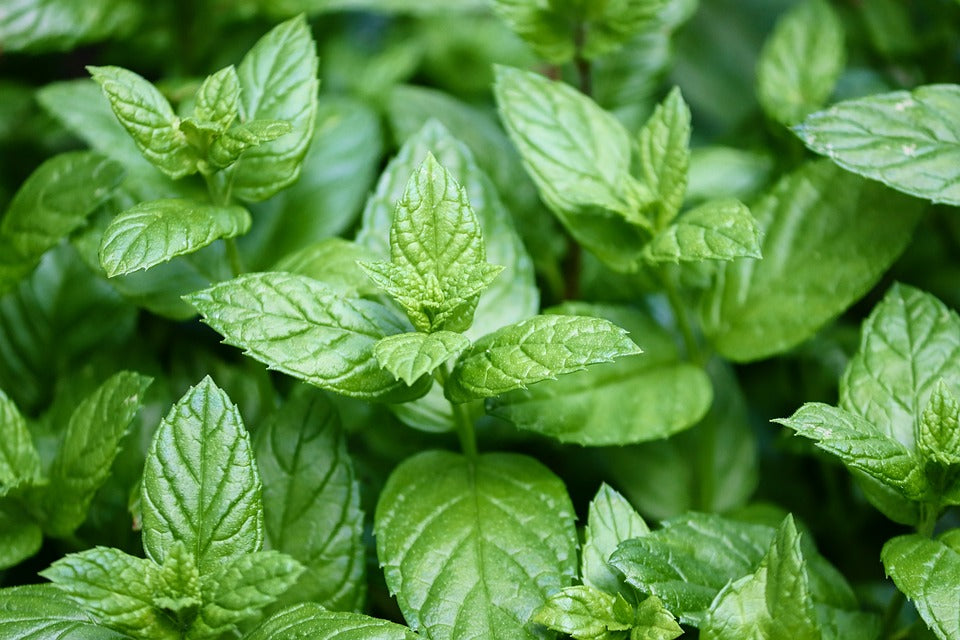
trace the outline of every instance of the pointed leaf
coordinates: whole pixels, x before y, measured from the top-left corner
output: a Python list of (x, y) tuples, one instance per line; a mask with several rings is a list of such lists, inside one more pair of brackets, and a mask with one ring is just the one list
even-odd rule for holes
[(91, 67), (87, 69), (109, 100), (114, 113), (120, 122), (131, 136), (142, 154), (161, 171), (173, 179), (178, 179), (195, 172), (197, 160), (195, 153), (178, 127), (179, 120), (165, 97), (149, 82), (134, 72), (115, 66)]
[(885, 570), (897, 586), (914, 604), (921, 617), (940, 640), (957, 640), (960, 636), (960, 567), (960, 553), (942, 542), (926, 539), (918, 535), (908, 535), (893, 538), (884, 545), (881, 556)]
[(715, 284), (707, 294), (701, 312), (705, 333), (721, 354), (737, 362), (753, 361), (780, 353), (805, 340), (867, 292), (905, 248), (922, 213), (922, 203), (862, 180), (823, 161), (807, 164), (783, 179), (751, 209), (762, 234), (763, 261), (744, 259), (731, 262), (718, 272)]
[(639, 606), (636, 613), (635, 626), (631, 631), (630, 640), (673, 640), (683, 635), (683, 631), (672, 614), (665, 608), (661, 600), (655, 596), (648, 596)]
[(110, 277), (147, 269), (181, 255), (192, 253), (220, 238), (232, 238), (243, 234), (250, 228), (251, 220), (249, 212), (241, 206), (221, 207), (184, 199), (164, 199), (140, 203), (116, 216), (103, 234), (100, 249), (100, 263)]
[(150, 569), (146, 575), (150, 594), (154, 605), (185, 626), (192, 623), (201, 604), (201, 591), (200, 576), (193, 553), (183, 542), (178, 540), (167, 549), (162, 565), (150, 564)]
[(239, 79), (235, 67), (230, 65), (205, 78), (195, 95), (194, 119), (215, 124), (220, 131), (225, 131), (238, 115), (240, 91)]
[(561, 481), (533, 459), (515, 454), (487, 454), (472, 460), (457, 454), (433, 451), (409, 458), (393, 471), (379, 499), (374, 522), (378, 554), (388, 586), (396, 596), (405, 618), (413, 629), (434, 640), (451, 640), (455, 638), (483, 638), (491, 640), (531, 640), (537, 637), (527, 625), (530, 615), (545, 602), (547, 596), (569, 584), (576, 571), (576, 539), (572, 506)]
[(421, 395), (427, 390), (425, 384), (410, 388), (379, 367), (374, 355), (374, 346), (378, 340), (388, 335), (405, 332), (407, 328), (385, 307), (373, 301), (348, 297), (309, 278), (293, 274), (277, 272), (245, 275), (185, 298), (200, 311), (209, 325), (225, 336), (225, 343), (246, 349), (246, 353), (271, 367), (325, 389), (353, 397), (386, 401), (400, 401)]
[(580, 370), (591, 364), (611, 361), (617, 357), (642, 353), (625, 330), (604, 319), (585, 316), (541, 315), (501, 329), (478, 340), (458, 359), (445, 390), (447, 397), (457, 403), (493, 396), (543, 380)]
[(635, 269), (638, 255), (649, 236), (650, 223), (639, 211), (653, 199), (650, 191), (630, 175), (631, 147), (629, 136), (621, 124), (587, 97), (565, 84), (549, 80), (538, 74), (498, 66), (495, 90), (502, 119), (543, 199), (577, 241), (615, 270)]
[(182, 542), (195, 556), (201, 575), (216, 571), (224, 561), (260, 550), (263, 540), (263, 520), (260, 479), (254, 465), (248, 436), (236, 407), (222, 390), (207, 376), (179, 400), (158, 427), (146, 461), (142, 487), (143, 543), (147, 556), (161, 565), (174, 542)]
[(31, 557), (39, 551), (43, 541), (43, 533), (41, 528), (16, 500), (0, 498), (0, 570), (15, 566), (24, 560)]
[(604, 640), (610, 631), (629, 630), (632, 626), (634, 614), (633, 607), (618, 594), (615, 596), (590, 586), (579, 585), (565, 588), (551, 595), (541, 607), (534, 612), (530, 622), (545, 626), (549, 629), (566, 634), (578, 640)]
[(826, 110), (811, 115), (794, 130), (808, 147), (818, 153), (828, 156), (841, 167), (871, 179), (878, 180), (899, 191), (937, 202), (960, 206), (960, 183), (954, 170), (960, 155), (960, 134), (952, 124), (960, 105), (960, 85), (928, 85), (919, 87), (911, 92), (897, 91), (839, 103)]
[(96, 492), (107, 479), (115, 458), (120, 452), (120, 445), (143, 401), (144, 393), (152, 379), (129, 371), (121, 371), (104, 382), (91, 394), (82, 400), (70, 417), (63, 439), (50, 467), (50, 485), (43, 490), (43, 507), (47, 518), (43, 524), (46, 533), (56, 536), (65, 536), (74, 532), (86, 518), (88, 508)]
[(244, 153), (261, 145), (279, 138), (293, 132), (293, 127), (289, 122), (280, 120), (253, 120), (232, 128), (226, 131), (214, 140), (209, 149), (208, 157), (212, 166), (218, 169), (223, 169), (235, 163)]
[(398, 334), (381, 339), (375, 346), (375, 354), (380, 365), (399, 379), (411, 385), (423, 375), (428, 375), (451, 358), (457, 356), (470, 345), (470, 340), (461, 334), (448, 331), (440, 331), (428, 334), (418, 333)]
[(795, 124), (824, 104), (830, 96), (845, 64), (844, 38), (843, 26), (831, 7), (823, 0), (804, 0), (783, 16), (764, 45), (757, 66), (757, 97), (767, 115), (785, 125)]
[(639, 171), (641, 180), (655, 195), (656, 201), (651, 207), (656, 228), (662, 229), (675, 217), (682, 207), (687, 186), (690, 156), (689, 145), (691, 126), (691, 116), (689, 108), (682, 98), (679, 88), (675, 87), (655, 110), (638, 135)]
[(153, 595), (146, 579), (153, 565), (149, 561), (129, 555), (116, 549), (99, 546), (82, 552), (66, 555), (41, 572), (42, 576), (52, 581), (58, 589), (84, 609), (93, 614), (107, 626), (136, 636), (173, 640), (179, 638), (179, 634), (169, 619), (160, 611), (154, 608)]
[(760, 245), (760, 233), (755, 220), (746, 206), (736, 200), (714, 200), (685, 213), (675, 222), (656, 235), (644, 250), (644, 258), (651, 263), (711, 260), (729, 260), (742, 257), (761, 258)]
[(318, 61), (315, 45), (305, 18), (301, 15), (278, 25), (260, 39), (246, 55), (237, 69), (241, 89), (240, 112), (242, 121), (267, 120), (282, 120), (290, 123), (292, 131), (283, 137), (248, 150), (233, 171), (233, 193), (239, 198), (250, 201), (263, 200), (296, 181), (300, 174), (300, 167), (312, 137), (317, 109)]
[(285, 610), (270, 618), (246, 636), (246, 640), (275, 640), (279, 638), (303, 640), (415, 640), (419, 637), (404, 626), (360, 614), (330, 611), (315, 603), (305, 603)]
[(935, 461), (943, 466), (960, 465), (960, 404), (941, 378), (931, 395), (929, 403), (922, 413), (918, 426), (917, 443), (918, 453), (925, 459)]
[(30, 486), (38, 483), (42, 477), (40, 458), (24, 418), (13, 403), (1, 389), (0, 392), (0, 498), (10, 490), (22, 486)]
[(609, 559), (621, 542), (642, 536), (649, 532), (647, 524), (623, 496), (604, 483), (589, 505), (587, 525), (585, 531), (585, 539), (581, 553), (581, 576), (584, 584), (611, 593), (622, 593), (632, 598), (633, 594), (626, 589), (620, 573), (609, 564)]
[(862, 471), (902, 493), (907, 499), (919, 499), (923, 496), (926, 486), (920, 458), (884, 431), (856, 414), (821, 403), (806, 403), (790, 418), (775, 421), (795, 430), (798, 434), (816, 441), (817, 446), (837, 456), (848, 466)]
[(745, 638), (763, 638), (767, 640), (821, 640), (822, 636), (815, 613), (807, 579), (805, 561), (800, 548), (800, 536), (796, 529), (792, 517), (788, 516), (779, 529), (768, 552), (755, 572), (739, 580), (729, 583), (718, 595), (711, 606), (701, 630), (703, 640), (741, 640)]
[(53, 585), (32, 585), (0, 589), (0, 636), (21, 640), (122, 640), (129, 637), (95, 624), (90, 615), (64, 597), (63, 592)]
[(291, 555), (306, 567), (297, 584), (279, 600), (285, 603), (312, 601), (337, 610), (362, 608), (364, 592), (365, 546), (363, 542), (364, 518), (360, 506), (360, 491), (346, 447), (345, 438), (336, 409), (322, 393), (303, 386), (257, 431), (256, 458), (264, 483), (263, 491), (266, 541), (269, 547)]

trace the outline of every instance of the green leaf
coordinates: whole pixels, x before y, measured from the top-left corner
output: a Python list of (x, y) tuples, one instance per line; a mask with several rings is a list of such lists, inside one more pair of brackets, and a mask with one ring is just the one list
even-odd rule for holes
[(884, 545), (881, 555), (885, 570), (897, 586), (914, 604), (921, 617), (940, 640), (957, 640), (960, 636), (960, 608), (957, 603), (960, 590), (960, 553), (942, 542), (926, 539), (918, 535), (908, 535), (894, 538)]
[(96, 42), (112, 37), (132, 34), (140, 23), (145, 8), (134, 0), (90, 0), (79, 4), (54, 0), (12, 0), (5, 3), (4, 11), (0, 16), (0, 41), (8, 52), (21, 51), (35, 53), (54, 51), (68, 51), (84, 43)]
[(827, 156), (843, 168), (874, 180), (878, 180), (899, 191), (937, 202), (960, 205), (960, 185), (953, 170), (960, 151), (960, 134), (949, 126), (960, 105), (960, 85), (926, 85), (909, 92), (897, 91), (839, 103), (826, 110), (811, 115), (795, 128), (796, 133), (811, 150)]
[(579, 585), (565, 588), (551, 595), (544, 604), (531, 616), (531, 622), (545, 626), (552, 630), (566, 634), (578, 640), (604, 640), (610, 631), (629, 630), (632, 626), (634, 614), (633, 607), (618, 594), (615, 596), (590, 586)]
[(0, 590), (0, 635), (19, 640), (122, 640), (128, 637), (95, 624), (90, 615), (64, 597), (63, 592), (53, 585), (29, 585)]
[(362, 607), (365, 588), (365, 546), (362, 539), (364, 520), (360, 505), (360, 491), (346, 447), (345, 438), (335, 406), (319, 392), (303, 386), (257, 431), (256, 458), (264, 484), (263, 494), (266, 540), (269, 547), (287, 553), (305, 565), (306, 569), (296, 586), (280, 599), (283, 603), (314, 601), (332, 609), (358, 609)]
[(675, 87), (655, 110), (638, 135), (638, 152), (639, 172), (642, 182), (654, 193), (655, 201), (651, 206), (655, 228), (662, 229), (671, 222), (682, 207), (687, 186), (690, 156), (689, 145), (691, 126), (691, 116), (690, 111), (681, 94), (679, 88)]
[(705, 640), (741, 640), (745, 638), (763, 638), (767, 640), (821, 640), (822, 636), (815, 613), (806, 573), (805, 561), (800, 546), (800, 538), (791, 516), (788, 516), (778, 530), (771, 546), (756, 571), (750, 575), (728, 584), (716, 597), (701, 628), (701, 637)]
[(197, 91), (195, 98), (194, 119), (215, 124), (220, 131), (225, 131), (231, 124), (238, 114), (239, 108), (240, 86), (238, 75), (234, 66), (230, 65), (205, 78)]
[(254, 464), (248, 437), (236, 406), (207, 376), (183, 396), (160, 423), (147, 456), (142, 487), (143, 544), (148, 558), (161, 565), (174, 542), (181, 542), (192, 552), (202, 575), (215, 572), (225, 561), (260, 550), (263, 542), (263, 520), (260, 479)]
[(581, 552), (581, 577), (584, 584), (611, 593), (619, 593), (627, 595), (631, 600), (636, 596), (625, 587), (620, 573), (609, 565), (608, 560), (621, 542), (644, 535), (650, 531), (643, 519), (623, 496), (607, 485), (603, 484), (589, 506), (585, 538)]
[(950, 391), (942, 378), (931, 394), (929, 402), (922, 414), (918, 424), (917, 443), (918, 453), (925, 459), (934, 461), (944, 466), (960, 465), (960, 404)]
[(186, 627), (193, 623), (201, 603), (201, 589), (200, 576), (192, 550), (188, 550), (184, 542), (177, 540), (167, 549), (162, 565), (150, 563), (149, 570), (146, 577), (153, 605), (162, 610), (181, 626)]
[(672, 614), (665, 608), (661, 600), (655, 596), (649, 596), (637, 608), (634, 627), (631, 631), (630, 640), (673, 640), (683, 635), (683, 631)]
[(120, 445), (143, 401), (143, 396), (152, 379), (133, 372), (122, 371), (110, 377), (91, 394), (82, 400), (70, 417), (63, 439), (50, 467), (50, 485), (43, 489), (44, 529), (49, 535), (66, 536), (74, 532), (83, 522), (96, 492), (108, 478), (114, 460), (120, 452)]
[(642, 344), (644, 354), (618, 358), (615, 362), (597, 364), (554, 380), (545, 380), (525, 389), (514, 390), (487, 401), (487, 412), (509, 421), (518, 427), (547, 435), (564, 442), (574, 442), (585, 446), (618, 445), (662, 438), (695, 424), (709, 408), (712, 395), (710, 381), (701, 368), (681, 360), (673, 337), (647, 315), (627, 308), (581, 303), (568, 303), (547, 311), (567, 314), (602, 317), (628, 329), (632, 339)]
[(590, 364), (612, 361), (616, 357), (638, 354), (642, 352), (629, 337), (627, 331), (604, 319), (586, 316), (540, 315), (510, 326), (505, 327), (478, 340), (459, 357), (444, 392), (451, 401), (461, 403), (474, 399), (490, 397), (537, 382), (583, 369)]
[(322, 640), (416, 640), (417, 636), (406, 627), (390, 622), (354, 613), (330, 611), (317, 604), (305, 603), (285, 610), (271, 617), (256, 629), (246, 636), (246, 640), (274, 640), (278, 638)]
[(226, 131), (214, 140), (209, 149), (208, 158), (213, 167), (217, 169), (223, 169), (237, 162), (244, 153), (263, 144), (277, 139), (292, 132), (293, 128), (289, 122), (280, 120), (253, 120), (232, 128)]
[(916, 429), (936, 387), (942, 381), (953, 394), (960, 388), (960, 317), (935, 297), (912, 287), (895, 284), (871, 313), (863, 325), (859, 349), (849, 363), (840, 382), (840, 407), (865, 419), (886, 435), (900, 443), (911, 452), (916, 449)]
[(823, 161), (807, 164), (781, 180), (751, 209), (763, 237), (760, 247), (764, 260), (743, 259), (731, 262), (717, 273), (715, 285), (705, 297), (701, 313), (705, 333), (721, 354), (737, 362), (754, 361), (782, 352), (805, 340), (867, 292), (905, 248), (922, 213), (922, 202), (899, 196), (874, 183), (866, 182)]
[[(18, 501), (0, 498), (0, 570), (15, 566), (24, 560), (34, 555), (40, 550), (43, 540), (43, 534), (42, 530), (29, 514), (21, 507)], [(2, 627), (2, 618), (0, 618), (0, 627)]]
[(532, 639), (537, 637), (526, 624), (534, 610), (543, 605), (548, 595), (570, 584), (576, 572), (576, 537), (573, 508), (560, 480), (533, 459), (515, 454), (486, 454), (472, 460), (450, 452), (425, 452), (408, 459), (395, 469), (381, 493), (374, 520), (378, 556), (388, 585), (411, 628), (434, 640), (470, 637), (504, 640)]
[(305, 276), (321, 282), (331, 288), (341, 289), (346, 295), (369, 297), (378, 294), (379, 290), (357, 263), (374, 261), (378, 256), (361, 245), (335, 236), (307, 246), (300, 250), (286, 256), (274, 265), (274, 270), (288, 272)]
[(804, 0), (783, 16), (764, 45), (757, 66), (757, 97), (765, 113), (776, 121), (786, 125), (795, 124), (823, 105), (830, 96), (845, 66), (844, 33), (843, 25), (830, 6), (823, 0)]
[(250, 214), (245, 208), (238, 206), (217, 206), (184, 199), (164, 199), (140, 203), (116, 216), (103, 234), (100, 249), (100, 262), (108, 276), (112, 277), (150, 268), (178, 256), (194, 252), (221, 238), (233, 238), (246, 232), (251, 226)]
[(447, 328), (453, 331), (462, 331), (469, 328), (479, 295), (503, 267), (487, 264), (481, 230), (465, 191), (430, 153), (410, 180), (403, 197), (397, 206), (390, 232), (391, 263), (361, 264), (374, 281), (394, 297), (404, 308), (414, 325), (421, 331), (428, 332)]
[(289, 122), (293, 131), (283, 137), (248, 150), (233, 171), (233, 194), (247, 201), (263, 200), (298, 180), (301, 165), (312, 137), (317, 109), (317, 75), (318, 61), (315, 45), (305, 18), (301, 15), (278, 25), (259, 40), (243, 59), (237, 70), (240, 83), (240, 116), (243, 123), (258, 120), (280, 120)]
[(291, 557), (278, 551), (271, 550), (249, 553), (228, 559), (212, 573), (202, 576), (203, 605), (194, 624), (197, 633), (221, 638), (242, 623), (254, 620), (262, 614), (262, 609), (274, 601), (295, 584), (305, 567)]
[(730, 260), (743, 257), (761, 258), (760, 243), (760, 233), (755, 220), (747, 207), (737, 200), (714, 200), (686, 212), (675, 222), (656, 235), (643, 251), (644, 258), (650, 263), (713, 260)]
[(33, 267), (42, 254), (85, 223), (88, 216), (111, 196), (123, 178), (124, 170), (119, 164), (90, 151), (75, 151), (57, 155), (41, 164), (27, 179), (17, 191), (0, 225), (0, 230)]
[(542, 198), (578, 242), (615, 270), (626, 271), (635, 269), (638, 255), (649, 238), (650, 222), (640, 212), (653, 198), (651, 191), (631, 176), (631, 144), (627, 132), (614, 116), (604, 111), (591, 100), (566, 84), (549, 80), (538, 74), (498, 66), (495, 92), (501, 116), (513, 142), (523, 158), (525, 168), (536, 184)]
[(440, 331), (429, 334), (419, 333), (405, 333), (385, 337), (376, 344), (374, 352), (381, 367), (387, 370), (397, 378), (411, 385), (422, 376), (430, 374), (451, 358), (457, 356), (470, 345), (469, 339), (461, 334), (448, 331)]
[(154, 608), (153, 594), (146, 579), (153, 567), (149, 561), (129, 555), (116, 549), (99, 546), (82, 552), (69, 554), (58, 560), (39, 574), (55, 584), (59, 590), (110, 628), (143, 638), (153, 638), (175, 640), (181, 636), (165, 615)]
[(691, 149), (686, 197), (687, 203), (700, 203), (707, 200), (733, 198), (752, 202), (754, 197), (769, 181), (773, 168), (773, 157), (768, 153), (715, 145)]
[(154, 165), (171, 178), (178, 179), (196, 172), (197, 157), (179, 128), (179, 120), (165, 97), (149, 82), (134, 72), (115, 66), (91, 67), (87, 69), (109, 100), (112, 110), (134, 141), (142, 154)]
[(13, 489), (23, 486), (37, 485), (43, 477), (39, 455), (24, 418), (6, 394), (0, 389), (0, 498)]
[(372, 301), (348, 297), (307, 277), (278, 272), (245, 275), (184, 298), (201, 312), (209, 325), (225, 336), (225, 343), (246, 349), (246, 353), (271, 367), (325, 389), (353, 397), (386, 401), (399, 401), (422, 395), (428, 386), (424, 383), (410, 388), (379, 367), (374, 356), (374, 346), (378, 340), (388, 335), (405, 332), (407, 328), (385, 307)]
[(791, 418), (774, 420), (815, 441), (818, 447), (837, 456), (848, 466), (862, 471), (902, 493), (906, 498), (916, 500), (922, 497), (926, 488), (921, 461), (918, 456), (883, 430), (856, 414), (821, 403), (806, 403)]

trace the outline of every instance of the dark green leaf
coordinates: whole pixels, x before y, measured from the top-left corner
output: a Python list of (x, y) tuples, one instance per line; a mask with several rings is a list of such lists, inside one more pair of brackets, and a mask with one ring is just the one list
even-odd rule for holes
[(122, 640), (128, 637), (95, 624), (90, 615), (64, 597), (63, 593), (52, 585), (30, 586), (0, 589), (0, 633), (5, 637), (18, 640)]
[(0, 389), (0, 499), (9, 491), (18, 487), (35, 485), (41, 481), (42, 477), (40, 458), (24, 418), (11, 400)]
[[(15, 566), (24, 560), (34, 555), (40, 550), (43, 540), (43, 534), (42, 530), (29, 514), (15, 500), (0, 498), (0, 570)], [(0, 628), (2, 628), (2, 617), (0, 617)]]
[(0, 41), (7, 52), (23, 51), (37, 53), (52, 51), (67, 51), (83, 43), (95, 42), (112, 37), (130, 34), (140, 22), (144, 7), (134, 0), (86, 0), (82, 3), (64, 2), (57, 0), (12, 0), (4, 4), (4, 10), (0, 15)]

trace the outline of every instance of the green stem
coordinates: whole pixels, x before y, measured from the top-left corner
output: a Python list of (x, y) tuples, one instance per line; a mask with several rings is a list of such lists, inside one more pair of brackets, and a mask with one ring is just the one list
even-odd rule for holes
[(582, 93), (587, 96), (592, 96), (593, 83), (591, 62), (583, 56), (583, 49), (586, 37), (586, 28), (584, 22), (578, 23), (574, 33), (575, 55), (574, 62), (579, 82), (579, 88)]
[[(478, 456), (478, 451), (474, 423), (467, 404), (450, 402), (462, 453), (472, 460)], [(445, 388), (450, 376), (450, 371), (447, 365), (443, 365), (435, 372), (435, 379)]]
[(237, 277), (245, 272), (245, 270), (235, 238), (228, 238), (224, 240), (225, 244), (227, 257), (231, 271), (233, 277)]

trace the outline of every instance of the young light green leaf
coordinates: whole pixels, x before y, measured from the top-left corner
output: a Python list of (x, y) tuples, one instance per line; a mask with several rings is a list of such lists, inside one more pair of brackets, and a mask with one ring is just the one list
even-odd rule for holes
[(259, 120), (282, 120), (290, 123), (292, 132), (280, 138), (248, 150), (233, 171), (233, 194), (249, 202), (263, 200), (296, 181), (300, 174), (300, 167), (312, 137), (317, 109), (318, 63), (315, 45), (305, 18), (301, 15), (278, 25), (259, 40), (243, 59), (237, 70), (240, 83), (240, 115), (243, 122)]
[(155, 166), (171, 178), (178, 179), (197, 171), (197, 155), (187, 142), (185, 135), (179, 129), (179, 120), (165, 97), (149, 82), (134, 72), (115, 66), (91, 67), (87, 69), (109, 100), (112, 109), (120, 122), (131, 136), (142, 154)]
[(260, 550), (263, 542), (263, 520), (260, 479), (254, 464), (248, 436), (236, 406), (207, 376), (179, 400), (160, 424), (148, 453), (142, 484), (142, 517), (143, 543), (147, 556), (160, 565), (175, 542), (181, 542), (194, 554), (201, 576), (216, 571), (225, 561)]
[(182, 627), (186, 627), (193, 623), (201, 603), (201, 589), (200, 576), (193, 553), (183, 542), (178, 540), (167, 550), (161, 566), (150, 562), (146, 579), (154, 606), (162, 610)]
[(110, 628), (142, 638), (156, 638), (160, 640), (176, 640), (180, 635), (170, 619), (154, 606), (153, 596), (146, 577), (153, 568), (149, 561), (129, 555), (117, 549), (99, 546), (92, 549), (64, 556), (39, 574), (56, 585), (59, 590)]
[(470, 345), (469, 339), (461, 334), (448, 331), (440, 331), (428, 334), (418, 332), (391, 335), (381, 339), (375, 346), (374, 352), (380, 365), (396, 377), (410, 385), (414, 384), (421, 376), (430, 374), (450, 359), (457, 356)]
[(222, 238), (231, 238), (244, 234), (251, 226), (250, 212), (239, 206), (217, 206), (185, 199), (163, 199), (140, 203), (116, 216), (103, 234), (100, 249), (100, 262), (108, 276), (112, 277), (150, 268), (178, 256), (194, 252)]
[(923, 497), (926, 486), (921, 459), (903, 444), (878, 427), (856, 414), (821, 403), (806, 403), (791, 418), (774, 420), (815, 441), (817, 446), (837, 456), (848, 466), (862, 471), (902, 493), (908, 499), (917, 500)]
[(455, 365), (445, 389), (446, 396), (453, 402), (461, 403), (474, 399), (490, 397), (537, 382), (583, 369), (590, 364), (609, 362), (618, 357), (642, 353), (625, 330), (604, 319), (586, 316), (541, 315), (503, 328), (480, 339), (462, 354)]
[(0, 389), (0, 499), (9, 491), (18, 487), (35, 485), (41, 481), (42, 473), (39, 455), (24, 418), (12, 401), (4, 392)]
[(215, 138), (209, 149), (208, 158), (211, 165), (217, 169), (223, 169), (237, 162), (245, 152), (266, 143), (293, 132), (293, 127), (289, 122), (280, 120), (253, 120), (232, 128)]
[(646, 314), (622, 307), (581, 303), (567, 303), (547, 311), (553, 313), (602, 317), (628, 330), (643, 346), (644, 354), (620, 358), (611, 363), (603, 363), (522, 389), (511, 391), (487, 401), (487, 412), (509, 421), (518, 427), (547, 435), (564, 442), (573, 442), (586, 446), (619, 445), (660, 439), (689, 427), (701, 419), (710, 406), (712, 394), (710, 381), (702, 368), (681, 360), (673, 337)]
[(672, 614), (665, 608), (661, 600), (655, 596), (649, 596), (638, 606), (635, 617), (635, 625), (631, 631), (630, 640), (673, 640), (683, 635), (683, 631)]
[(734, 260), (718, 272), (715, 284), (705, 297), (701, 313), (705, 333), (721, 354), (737, 362), (753, 361), (779, 353), (805, 340), (867, 292), (905, 248), (924, 208), (918, 200), (899, 196), (877, 184), (862, 180), (824, 161), (807, 164), (784, 178), (751, 210), (762, 233), (763, 260)]
[(713, 260), (729, 260), (742, 257), (761, 258), (760, 245), (760, 233), (755, 220), (747, 207), (737, 200), (714, 200), (686, 212), (675, 222), (658, 233), (644, 249), (644, 258), (650, 263)]
[(945, 467), (951, 465), (960, 465), (960, 404), (950, 391), (942, 378), (931, 394), (928, 405), (924, 410), (918, 423), (917, 444), (918, 453), (925, 459), (935, 461)]
[(679, 88), (675, 87), (655, 110), (638, 135), (638, 150), (639, 178), (655, 194), (655, 200), (650, 206), (651, 217), (657, 230), (664, 229), (678, 213), (682, 207), (687, 186), (690, 155), (689, 146), (691, 127), (691, 116), (690, 111), (681, 94)]
[(129, 637), (96, 624), (91, 616), (64, 596), (63, 592), (53, 585), (31, 585), (0, 589), (0, 636), (21, 640), (123, 640)]
[(43, 533), (41, 528), (19, 503), (19, 501), (0, 498), (0, 570), (15, 566), (24, 560), (34, 555), (40, 550), (43, 540)]
[(884, 545), (881, 556), (885, 570), (900, 590), (913, 602), (924, 621), (940, 640), (957, 640), (960, 636), (960, 608), (957, 603), (960, 590), (960, 553), (942, 542), (926, 539), (918, 535), (908, 535), (894, 538)]
[(830, 96), (845, 64), (844, 38), (843, 24), (825, 0), (804, 0), (783, 16), (764, 45), (757, 66), (757, 97), (767, 115), (784, 125), (793, 125), (821, 107)]
[(376, 341), (388, 335), (405, 332), (407, 328), (385, 307), (373, 301), (348, 297), (309, 278), (288, 273), (270, 272), (242, 276), (184, 298), (198, 309), (210, 326), (225, 336), (226, 343), (245, 349), (247, 354), (271, 367), (325, 389), (353, 397), (397, 402), (419, 396), (426, 392), (429, 380), (410, 388), (379, 367), (373, 352)]
[(701, 628), (701, 637), (705, 640), (741, 640), (745, 638), (763, 638), (767, 640), (821, 640), (822, 636), (811, 597), (804, 558), (800, 546), (800, 536), (792, 519), (789, 515), (778, 530), (771, 546), (756, 571), (750, 575), (730, 583), (719, 593), (713, 602)]
[(874, 180), (878, 180), (899, 191), (937, 202), (960, 206), (960, 184), (953, 169), (960, 154), (960, 134), (951, 125), (955, 114), (960, 107), (960, 85), (926, 85), (909, 92), (898, 91), (842, 102), (826, 110), (811, 115), (795, 128), (796, 133), (811, 150), (827, 156), (843, 168)]
[(57, 155), (41, 164), (27, 179), (14, 196), (0, 226), (0, 231), (34, 266), (41, 255), (84, 224), (89, 215), (109, 198), (123, 179), (124, 171), (120, 165), (96, 153), (87, 151), (75, 151)]
[(355, 613), (331, 611), (315, 603), (305, 603), (287, 609), (270, 618), (246, 636), (246, 640), (274, 640), (278, 638), (309, 638), (313, 640), (415, 640), (419, 637), (406, 627), (390, 622)]
[(495, 91), (502, 119), (543, 199), (577, 241), (614, 269), (623, 271), (635, 269), (638, 255), (649, 237), (651, 223), (639, 212), (654, 199), (651, 191), (631, 176), (631, 144), (627, 132), (614, 116), (604, 111), (591, 100), (566, 84), (549, 80), (538, 74), (498, 66)]
[(487, 638), (491, 640), (532, 640), (537, 637), (526, 624), (534, 610), (543, 605), (548, 595), (568, 586), (576, 571), (576, 537), (573, 508), (561, 481), (533, 459), (515, 454), (486, 454), (472, 460), (457, 454), (435, 451), (412, 456), (395, 469), (381, 494), (374, 519), (378, 558), (383, 565), (387, 585), (396, 597), (406, 620), (413, 629), (434, 640), (461, 638)]
[(565, 588), (551, 595), (541, 607), (535, 611), (530, 620), (551, 630), (566, 634), (578, 640), (603, 640), (609, 637), (608, 632), (629, 630), (633, 625), (634, 609), (620, 594), (612, 595), (591, 586), (579, 585)]
[(198, 90), (195, 97), (194, 116), (196, 120), (213, 123), (221, 132), (226, 130), (238, 115), (240, 91), (239, 79), (235, 67), (230, 65), (205, 78)]
[(194, 623), (197, 634), (217, 638), (236, 631), (238, 625), (254, 620), (262, 614), (264, 608), (293, 586), (305, 568), (290, 556), (274, 550), (244, 554), (228, 559), (213, 572), (202, 577), (203, 604)]
[(266, 538), (267, 546), (290, 555), (305, 565), (306, 569), (296, 586), (279, 599), (285, 603), (312, 601), (337, 610), (358, 609), (362, 607), (364, 592), (365, 546), (363, 542), (364, 519), (359, 503), (360, 491), (345, 444), (345, 438), (336, 409), (330, 401), (318, 391), (303, 386), (297, 389), (282, 407), (256, 432), (256, 458), (264, 484), (263, 494)]
[(79, 404), (70, 417), (63, 439), (50, 467), (50, 485), (43, 490), (44, 530), (52, 536), (65, 536), (74, 532), (86, 518), (88, 508), (96, 492), (108, 477), (114, 460), (120, 451), (120, 444), (127, 432), (143, 400), (144, 394), (152, 379), (137, 373), (122, 371), (109, 378)]
[(895, 283), (864, 322), (859, 350), (849, 362), (840, 382), (840, 407), (860, 416), (911, 451), (916, 449), (916, 427), (941, 379), (949, 390), (960, 390), (960, 317), (935, 297), (912, 287)]
[(584, 584), (609, 593), (619, 593), (627, 595), (631, 600), (636, 596), (625, 588), (620, 574), (608, 564), (608, 560), (621, 542), (644, 535), (650, 531), (643, 519), (623, 496), (604, 483), (589, 506), (585, 538), (581, 553), (581, 577)]

